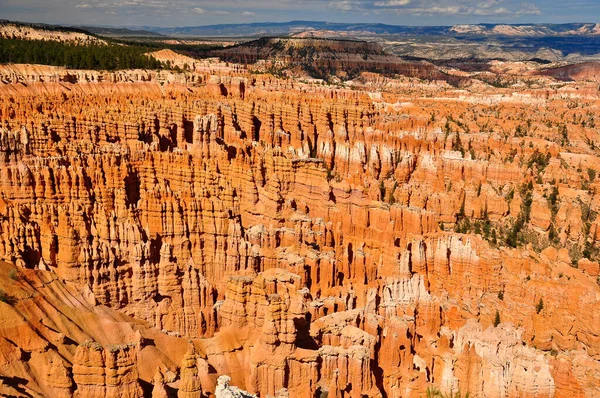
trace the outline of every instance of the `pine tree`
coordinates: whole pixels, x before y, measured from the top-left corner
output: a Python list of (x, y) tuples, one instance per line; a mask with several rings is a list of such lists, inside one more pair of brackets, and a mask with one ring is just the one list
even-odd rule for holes
[(538, 314), (543, 310), (544, 306), (543, 300), (541, 297), (537, 305), (536, 306), (536, 313)]

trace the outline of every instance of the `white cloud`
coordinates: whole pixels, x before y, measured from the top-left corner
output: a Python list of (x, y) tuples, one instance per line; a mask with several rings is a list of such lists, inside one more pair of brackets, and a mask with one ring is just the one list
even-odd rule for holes
[(192, 9), (192, 11), (198, 14), (203, 14), (222, 15), (229, 15), (230, 13), (229, 11), (221, 10), (207, 10), (203, 8), (197, 7), (196, 7)]
[(374, 3), (375, 6), (380, 7), (401, 7), (406, 6), (412, 3), (412, 0), (389, 0), (387, 1), (378, 1)]
[(473, 14), (476, 15), (482, 16), (497, 15), (507, 15), (512, 14), (512, 12), (504, 7), (499, 7), (501, 8), (490, 8), (478, 9), (474, 10)]
[[(132, 25), (137, 24), (155, 24), (163, 26), (171, 26), (210, 22), (212, 15), (215, 21), (226, 20), (233, 23), (245, 21), (257, 14), (279, 20), (307, 19), (324, 20), (345, 20), (349, 22), (357, 22), (377, 20), (388, 23), (395, 23), (393, 14), (402, 15), (397, 24), (411, 22), (410, 15), (432, 16), (447, 24), (454, 17), (475, 16), (475, 20), (508, 21), (522, 17), (540, 15), (542, 6), (549, 8), (542, 0), (303, 0), (220, 0), (218, 2), (207, 0), (80, 0), (0, 0), (0, 14), (3, 18), (16, 19), (38, 19), (44, 22), (63, 22), (76, 21), (81, 24), (89, 21), (95, 23)], [(119, 18), (106, 17), (107, 14), (116, 15)], [(559, 18), (555, 15), (548, 16), (553, 19)], [(600, 5), (594, 6), (600, 12)], [(418, 24), (419, 20), (415, 18), (414, 23)]]
[(540, 15), (541, 11), (538, 6), (532, 3), (526, 2), (525, 3), (521, 3), (521, 8), (518, 12), (518, 15)]
[[(172, 0), (168, 2), (157, 0), (62, 0), (72, 5), (70, 6), (81, 11), (101, 10), (105, 12), (111, 10), (116, 10), (120, 13), (163, 17), (167, 14), (177, 15), (192, 14), (219, 15), (228, 15), (234, 13), (246, 17), (255, 15), (257, 10), (289, 12), (292, 20), (294, 11), (307, 9), (315, 11), (315, 20), (326, 8), (343, 12), (362, 14), (384, 12), (389, 11), (407, 15), (442, 15), (509, 16), (538, 15), (542, 13), (536, 3), (519, 0), (306, 0), (302, 2), (295, 0), (281, 0), (277, 1), (261, 0), (254, 0), (246, 2), (247, 11), (238, 11), (242, 0), (221, 0), (217, 3), (206, 0)], [(219, 10), (212, 9), (217, 4), (221, 6)], [(4, 0), (12, 2), (32, 0)]]
[[(500, 16), (505, 17), (527, 15), (538, 15), (542, 12), (534, 3), (520, 3), (516, 0), (374, 0), (330, 0), (327, 4), (330, 9), (345, 12), (356, 12), (365, 15), (369, 13), (380, 14), (380, 11), (389, 11), (405, 15), (426, 15), (431, 16), (435, 15), (446, 16)], [(313, 0), (313, 4), (319, 4), (319, 0)]]
[(342, 0), (340, 1), (330, 1), (329, 4), (329, 8), (335, 9), (341, 11), (356, 11), (362, 9), (362, 2), (358, 1), (348, 0)]
[(433, 6), (429, 7), (417, 7), (409, 9), (409, 13), (412, 13), (416, 15), (431, 15), (436, 14), (455, 15), (466, 14), (464, 15), (471, 13), (465, 7), (453, 6)]
[(473, 0), (389, 0), (384, 2), (380, 1), (373, 3), (377, 7), (384, 7), (393, 9), (397, 14), (412, 15), (426, 15), (431, 16), (435, 15), (450, 16), (500, 16), (505, 17), (527, 15), (537, 15), (542, 14), (540, 10), (534, 3), (518, 3), (508, 0), (487, 0), (483, 1)]

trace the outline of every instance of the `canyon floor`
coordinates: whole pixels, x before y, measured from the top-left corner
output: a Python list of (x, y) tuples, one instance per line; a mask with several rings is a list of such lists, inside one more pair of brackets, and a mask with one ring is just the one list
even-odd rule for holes
[(355, 74), (327, 82), (309, 78), (297, 68), (285, 73), (259, 61), (252, 68), (214, 58), (199, 61), (164, 50), (155, 57), (187, 71), (128, 70), (105, 72), (26, 64), (0, 65), (0, 395), (20, 397), (207, 397), (212, 396), (413, 398), (460, 392), (474, 398), (600, 397), (600, 198), (597, 193), (600, 167), (600, 99), (598, 65), (590, 62), (548, 70), (533, 62), (490, 62), (484, 71), (406, 62), (394, 76), (360, 71), (360, 64), (391, 62), (381, 54), (364, 61), (351, 54), (338, 59), (338, 68), (351, 68)]

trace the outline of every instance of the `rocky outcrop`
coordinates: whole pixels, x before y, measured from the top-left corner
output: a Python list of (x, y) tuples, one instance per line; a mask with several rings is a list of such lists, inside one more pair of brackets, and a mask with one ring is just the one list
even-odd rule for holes
[(560, 80), (583, 80), (596, 81), (600, 75), (600, 63), (594, 62), (584, 62), (575, 64), (544, 70), (540, 73), (547, 76), (551, 76)]
[(86, 343), (78, 346), (73, 360), (73, 378), (77, 388), (75, 396), (88, 397), (130, 397), (135, 398), (142, 397), (143, 393), (138, 381), (138, 374), (135, 347), (129, 346), (113, 346), (103, 347), (97, 343)]
[(431, 64), (423, 62), (410, 62), (384, 52), (381, 46), (374, 42), (355, 41), (315, 38), (295, 38), (264, 38), (212, 51), (212, 55), (231, 62), (248, 65), (258, 70), (285, 70), (285, 73), (295, 69), (303, 70), (314, 77), (325, 77), (338, 75), (344, 78), (352, 77), (358, 73), (366, 71), (401, 75), (426, 79), (439, 80), (452, 79), (452, 77), (441, 73)]
[(55, 41), (69, 43), (79, 45), (107, 45), (106, 41), (82, 31), (63, 29), (62, 30), (56, 29), (57, 30), (50, 29), (46, 26), (40, 26), (15, 23), (11, 23), (3, 20), (0, 24), (0, 37), (10, 39), (38, 40), (49, 41)]
[(215, 395), (218, 398), (255, 398), (256, 396), (251, 394), (236, 387), (230, 385), (231, 378), (226, 375), (221, 375), (218, 379)]
[[(455, 365), (455, 373), (464, 373), (454, 379), (450, 377), (442, 382), (443, 386), (450, 390), (472, 391), (481, 396), (516, 396), (521, 391), (535, 392), (539, 397), (553, 397), (557, 394), (554, 379), (551, 374), (551, 367), (544, 355), (531, 348), (522, 344), (523, 339), (519, 331), (505, 325), (494, 328), (490, 327), (483, 332), (480, 326), (470, 322), (458, 331), (455, 342), (458, 353), (458, 359)], [(459, 380), (463, 380), (463, 385), (456, 385)]]

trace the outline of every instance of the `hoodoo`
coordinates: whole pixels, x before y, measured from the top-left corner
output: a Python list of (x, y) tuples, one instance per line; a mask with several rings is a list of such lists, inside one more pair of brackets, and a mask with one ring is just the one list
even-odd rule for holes
[[(164, 49), (157, 56), (161, 69), (92, 70), (33, 64), (0, 64), (0, 396), (66, 397), (395, 397), (447, 396), (552, 398), (600, 396), (600, 245), (598, 178), (600, 170), (600, 95), (589, 63), (577, 68), (547, 68), (544, 63), (492, 61), (484, 67), (414, 63), (425, 69), (378, 69), (369, 64), (387, 57), (379, 45), (299, 39), (263, 39), (270, 51), (285, 51), (285, 75), (245, 59), (257, 43), (241, 46), (239, 64), (211, 58), (198, 60)], [(313, 66), (328, 76), (310, 80), (296, 62), (307, 48), (316, 49)], [(147, 56), (131, 44), (81, 42), (72, 46), (128, 46), (132, 62)], [(349, 61), (364, 50), (368, 59)]]

